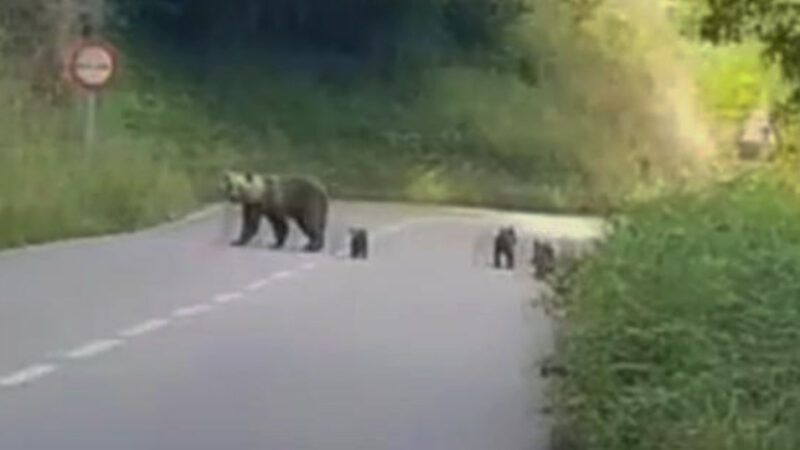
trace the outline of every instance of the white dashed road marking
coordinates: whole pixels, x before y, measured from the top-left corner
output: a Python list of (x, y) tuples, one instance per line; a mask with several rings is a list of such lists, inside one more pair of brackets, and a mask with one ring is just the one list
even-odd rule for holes
[(166, 319), (152, 319), (124, 330), (119, 333), (121, 337), (130, 338), (141, 336), (150, 333), (167, 326), (170, 321)]
[[(46, 376), (56, 371), (58, 366), (51, 364), (42, 364), (29, 367), (0, 379), (0, 387), (6, 388), (24, 385)], [(124, 340), (108, 339), (91, 342), (63, 355), (68, 359), (85, 359), (93, 357), (124, 345)], [(134, 338), (154, 332), (169, 325), (170, 319), (152, 319), (118, 332), (121, 338)], [(172, 316), (178, 318), (195, 316), (213, 311), (214, 307), (208, 304), (198, 304), (191, 306), (180, 308), (173, 311)], [(274, 274), (269, 278), (256, 281), (245, 287), (249, 291), (255, 291), (267, 286), (271, 281), (295, 277), (297, 273), (290, 271), (281, 271)], [(374, 235), (377, 240), (400, 231), (404, 228), (415, 223), (424, 222), (423, 220), (409, 221), (383, 229)], [(226, 304), (244, 298), (244, 294), (240, 292), (232, 292), (216, 295), (213, 301), (218, 304)], [(309, 261), (299, 267), (304, 270), (312, 270), (317, 266), (317, 262)], [(350, 253), (345, 247), (334, 254), (339, 257), (345, 257)], [(302, 257), (307, 258), (311, 256), (303, 253)]]
[(294, 272), (288, 271), (282, 271), (276, 273), (271, 277), (276, 280), (288, 278), (295, 276)]
[(69, 359), (84, 359), (92, 357), (111, 350), (122, 345), (123, 342), (119, 340), (110, 339), (108, 340), (100, 340), (89, 343), (66, 354), (65, 357)]
[(267, 279), (263, 279), (251, 283), (245, 288), (249, 291), (256, 291), (263, 288), (264, 287), (269, 284), (270, 281)]
[(241, 299), (245, 296), (243, 294), (238, 292), (229, 293), (217, 295), (214, 299), (215, 303), (224, 304), (229, 303)]
[(0, 379), (0, 387), (8, 388), (23, 385), (52, 373), (56, 370), (56, 366), (52, 365), (44, 364), (40, 365), (32, 366), (16, 373)]
[(396, 226), (391, 226), (386, 228), (381, 234), (384, 236), (392, 234), (399, 232), (403, 229), (403, 225), (394, 225)]
[(214, 308), (212, 306), (204, 304), (199, 304), (197, 305), (180, 308), (175, 310), (172, 314), (175, 317), (181, 318), (194, 316), (211, 312)]

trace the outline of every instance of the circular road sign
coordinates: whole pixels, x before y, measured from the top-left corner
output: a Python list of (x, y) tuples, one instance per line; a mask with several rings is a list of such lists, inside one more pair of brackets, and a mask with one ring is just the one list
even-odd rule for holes
[(117, 65), (117, 54), (113, 47), (106, 43), (93, 41), (89, 42), (83, 42), (76, 46), (69, 60), (69, 72), (72, 79), (84, 88), (91, 90), (99, 90), (106, 86), (112, 79), (116, 73)]

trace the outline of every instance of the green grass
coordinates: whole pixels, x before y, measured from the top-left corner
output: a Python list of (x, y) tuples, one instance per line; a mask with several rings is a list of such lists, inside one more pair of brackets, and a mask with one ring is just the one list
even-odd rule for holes
[[(232, 72), (223, 84), (233, 87), (222, 97), (187, 84), (180, 89), (162, 85), (155, 101), (142, 101), (133, 82), (109, 101), (108, 131), (114, 129), (124, 116), (139, 134), (172, 143), (176, 164), (193, 174), (203, 192), (208, 192), (215, 179), (214, 172), (230, 167), (268, 172), (306, 173), (322, 178), (336, 197), (393, 199), (424, 202), (503, 206), (532, 210), (571, 211), (590, 208), (594, 199), (599, 211), (622, 191), (622, 182), (608, 189), (601, 188), (588, 176), (581, 175), (589, 163), (580, 159), (600, 150), (586, 147), (592, 124), (573, 121), (568, 110), (561, 110), (546, 90), (525, 85), (513, 74), (495, 74), (485, 69), (464, 67), (432, 70), (409, 85), (387, 84), (370, 78), (361, 83), (337, 85), (274, 73), (267, 68), (253, 67)], [(180, 91), (188, 89), (196, 102), (182, 102)], [(569, 133), (558, 131), (569, 125), (573, 128)]]
[(624, 450), (786, 450), (800, 448), (800, 297), (800, 204), (793, 166), (784, 173), (772, 169), (699, 193), (678, 193), (631, 209), (626, 224), (614, 233), (599, 253), (584, 262), (567, 280), (567, 319), (559, 347), (571, 372), (554, 386), (561, 421), (581, 442), (581, 449)]
[[(191, 181), (184, 172), (172, 168), (168, 159), (158, 157), (159, 149), (132, 138), (103, 139), (91, 152), (63, 137), (63, 117), (45, 108), (37, 110), (35, 125), (43, 127), (37, 131), (24, 129), (22, 117), (8, 116), (0, 146), (0, 247), (10, 247), (64, 238), (128, 230), (176, 217), (198, 204)], [(48, 118), (53, 126), (47, 129)]]

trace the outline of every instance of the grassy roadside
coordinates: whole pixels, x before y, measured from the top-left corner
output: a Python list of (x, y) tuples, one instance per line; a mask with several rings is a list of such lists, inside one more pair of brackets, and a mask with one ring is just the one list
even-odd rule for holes
[(679, 193), (630, 209), (625, 226), (614, 233), (600, 252), (584, 262), (566, 282), (566, 318), (560, 350), (569, 369), (568, 375), (554, 384), (554, 394), (563, 428), (580, 442), (579, 449), (626, 450), (686, 449), (777, 450), (800, 448), (800, 271), (800, 209), (798, 184), (792, 177), (793, 167), (760, 172), (698, 194)]
[(7, 121), (0, 126), (0, 230), (0, 248), (13, 247), (58, 239), (130, 230), (179, 216), (198, 205), (191, 179), (168, 160), (158, 155), (158, 150), (142, 140), (120, 137), (113, 140), (104, 140), (91, 152), (63, 136), (62, 116), (47, 108), (6, 114)]

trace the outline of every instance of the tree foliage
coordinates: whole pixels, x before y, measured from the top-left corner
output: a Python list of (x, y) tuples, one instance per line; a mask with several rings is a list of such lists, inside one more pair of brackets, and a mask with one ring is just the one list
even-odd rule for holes
[(51, 100), (62, 102), (68, 97), (62, 70), (64, 51), (74, 39), (80, 35), (81, 25), (89, 22), (91, 17), (98, 17), (102, 15), (104, 0), (5, 0), (0, 3), (0, 58), (7, 63), (0, 65), (1, 75), (10, 75), (29, 80), (35, 90)]
[[(704, 0), (707, 11), (701, 21), (700, 30), (701, 37), (714, 43), (740, 42), (749, 38), (756, 38), (764, 44), (766, 57), (771, 61), (778, 63), (788, 79), (800, 84), (800, 3), (793, 0)], [(793, 96), (794, 103), (800, 102), (800, 85)]]
[(463, 47), (472, 47), (496, 43), (504, 27), (528, 9), (528, 0), (339, 0), (335, 2), (324, 0), (233, 0), (222, 3), (218, 0), (112, 0), (112, 4), (119, 18), (135, 26), (185, 42), (195, 42), (204, 45), (275, 44), (361, 56), (396, 50), (398, 46), (407, 46), (415, 42), (443, 44), (448, 43)]

